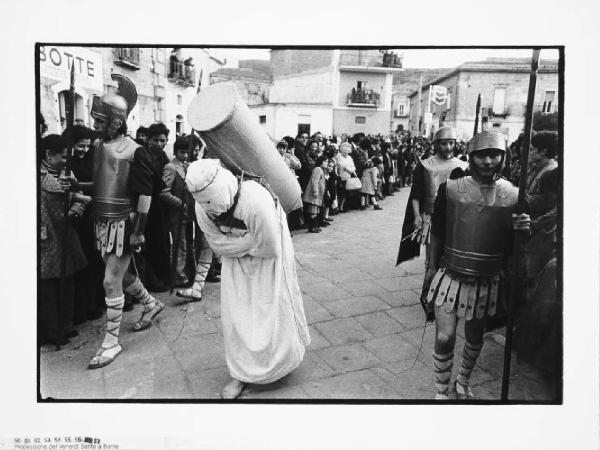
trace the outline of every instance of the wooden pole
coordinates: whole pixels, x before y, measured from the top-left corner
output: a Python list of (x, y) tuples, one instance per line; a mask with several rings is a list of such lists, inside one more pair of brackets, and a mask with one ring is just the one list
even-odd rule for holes
[[(520, 232), (516, 232), (514, 241), (513, 256), (516, 262), (515, 267), (515, 273), (512, 274), (510, 282), (509, 301), (509, 306), (504, 354), (504, 362), (501, 393), (501, 400), (506, 401), (508, 396), (510, 377), (514, 317), (514, 310), (518, 296), (523, 295), (520, 288), (519, 271), (518, 270), (523, 241), (523, 234)], [(527, 171), (532, 130), (533, 110), (537, 80), (537, 73), (539, 62), (540, 49), (534, 49), (532, 55), (531, 70), (527, 102), (525, 119), (524, 140), (521, 156), (521, 171), (520, 175), (518, 199), (516, 209), (517, 214), (523, 213), (525, 209), (525, 198), (527, 186)]]
[[(58, 332), (57, 341), (59, 342), (63, 336), (63, 323), (62, 316), (63, 310), (62, 306), (66, 301), (67, 292), (66, 277), (67, 254), (69, 233), (69, 217), (68, 215), (70, 207), (70, 191), (65, 191), (62, 238), (62, 248), (60, 264), (60, 277), (59, 300), (57, 306), (57, 314)], [(75, 99), (75, 80), (74, 63), (72, 63), (71, 70), (69, 96), (67, 101), (71, 103), (70, 111), (67, 109), (67, 129), (72, 131), (74, 123), (75, 109), (76, 102)], [(65, 177), (70, 177), (71, 173), (71, 161), (74, 143), (71, 137), (67, 150), (67, 154), (65, 172)], [(61, 346), (57, 343), (57, 351)]]

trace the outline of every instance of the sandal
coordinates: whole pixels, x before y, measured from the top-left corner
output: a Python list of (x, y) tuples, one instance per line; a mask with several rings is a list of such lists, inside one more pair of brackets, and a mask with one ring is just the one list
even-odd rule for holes
[[(120, 344), (116, 344), (112, 346), (107, 348), (100, 348), (90, 362), (87, 369), (96, 369), (104, 367), (113, 362), (116, 357), (121, 353), (123, 348)], [(104, 353), (110, 350), (117, 351), (110, 356), (105, 355)]]
[(191, 302), (199, 302), (203, 299), (201, 295), (197, 296), (193, 295), (195, 290), (191, 288), (183, 290), (179, 290), (176, 292), (176, 296), (182, 298), (188, 299)]
[(165, 305), (155, 299), (155, 306), (151, 310), (147, 311), (144, 310), (140, 318), (134, 325), (133, 329), (135, 332), (144, 330), (148, 328), (152, 325), (152, 321), (159, 313), (163, 311)]
[(469, 386), (465, 386), (460, 383), (456, 379), (455, 384), (455, 390), (457, 395), (457, 399), (460, 400), (472, 400), (476, 398)]

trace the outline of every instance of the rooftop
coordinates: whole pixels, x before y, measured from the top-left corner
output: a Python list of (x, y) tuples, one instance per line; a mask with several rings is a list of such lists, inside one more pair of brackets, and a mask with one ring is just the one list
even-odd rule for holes
[[(501, 58), (491, 57), (481, 61), (466, 62), (462, 64), (442, 75), (426, 83), (424, 82), (422, 87), (422, 91), (428, 89), (430, 85), (435, 85), (461, 72), (507, 72), (528, 73), (531, 69), (531, 58)], [(540, 60), (538, 68), (539, 73), (554, 73), (558, 72), (558, 60)], [(409, 97), (415, 96), (418, 92), (418, 89), (410, 93)]]
[(271, 78), (270, 74), (265, 72), (259, 71), (254, 70), (249, 68), (221, 68), (211, 73), (210, 76), (220, 76), (230, 78), (251, 80), (267, 82), (270, 82)]

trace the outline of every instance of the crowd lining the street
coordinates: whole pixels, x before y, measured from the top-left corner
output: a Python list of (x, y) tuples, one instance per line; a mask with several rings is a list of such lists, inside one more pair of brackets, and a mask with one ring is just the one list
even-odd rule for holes
[[(77, 336), (76, 325), (102, 316), (106, 307), (103, 283), (104, 266), (96, 247), (93, 229), (94, 220), (87, 206), (92, 199), (83, 190), (70, 193), (68, 243), (64, 246), (62, 230), (65, 193), (72, 189), (73, 181), (63, 178), (67, 148), (74, 147), (71, 168), (78, 183), (92, 182), (93, 176), (94, 142), (97, 137), (94, 131), (82, 125), (76, 125), (60, 134), (43, 135), (39, 149), (40, 173), (40, 278), (38, 308), (38, 336), (40, 344), (66, 345), (70, 338)], [(326, 136), (318, 132), (312, 135), (301, 133), (295, 138), (287, 135), (274, 143), (289, 169), (297, 178), (302, 192), (303, 208), (288, 214), (289, 230), (319, 233), (323, 227), (334, 226), (333, 216), (351, 211), (382, 210), (381, 202), (402, 188), (411, 186), (415, 168), (432, 154), (434, 146), (430, 139), (413, 136), (407, 132), (379, 135)], [(219, 262), (209, 249), (195, 218), (194, 201), (184, 182), (188, 164), (197, 159), (215, 157), (197, 135), (177, 136), (173, 145), (174, 157), (170, 160), (165, 151), (170, 132), (164, 124), (154, 123), (147, 128), (139, 127), (135, 137), (137, 143), (147, 149), (153, 175), (152, 200), (146, 232), (146, 246), (134, 259), (134, 266), (145, 286), (153, 292), (166, 291), (171, 285), (197, 290), (184, 296), (192, 300), (201, 300), (201, 287), (196, 286), (199, 260), (206, 264), (206, 281), (219, 281)], [(547, 289), (553, 284), (539, 280), (553, 276), (556, 287), (557, 213), (559, 198), (559, 176), (557, 160), (562, 152), (556, 132), (540, 131), (533, 139), (526, 187), (534, 231), (526, 249), (528, 301), (522, 306), (517, 324), (516, 344), (520, 355), (550, 374), (559, 374), (562, 359), (560, 351), (561, 345), (562, 305), (558, 294)], [(516, 186), (519, 182), (521, 137), (509, 146), (502, 175)], [(63, 248), (67, 249), (66, 278), (60, 286), (60, 258)], [(457, 141), (454, 155), (466, 161), (467, 142)], [(125, 311), (132, 310), (134, 299), (126, 295)], [(539, 345), (528, 345), (535, 340)]]

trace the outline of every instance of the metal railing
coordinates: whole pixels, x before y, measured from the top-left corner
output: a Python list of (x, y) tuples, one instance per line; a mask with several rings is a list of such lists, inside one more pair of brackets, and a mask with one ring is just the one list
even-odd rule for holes
[(351, 92), (347, 95), (347, 105), (352, 104), (367, 105), (371, 105), (375, 106), (379, 105), (380, 99), (380, 94), (370, 89), (363, 89), (357, 90), (353, 88)]
[(193, 86), (195, 82), (195, 68), (189, 65), (185, 65), (183, 61), (170, 61), (169, 66), (169, 72), (168, 77), (169, 81), (179, 84), (189, 86)]
[(121, 63), (123, 65), (132, 66), (135, 68), (140, 68), (140, 55), (139, 48), (130, 48), (120, 47), (115, 49), (116, 51), (116, 56), (117, 60), (115, 61), (117, 64)]
[(340, 53), (340, 66), (352, 66), (375, 67), (383, 67), (402, 68), (402, 58), (398, 55), (394, 53), (386, 53), (375, 55), (371, 54), (351, 53)]

